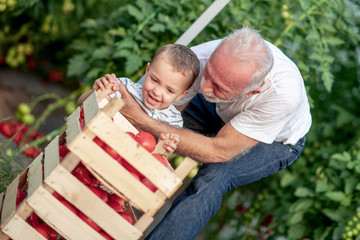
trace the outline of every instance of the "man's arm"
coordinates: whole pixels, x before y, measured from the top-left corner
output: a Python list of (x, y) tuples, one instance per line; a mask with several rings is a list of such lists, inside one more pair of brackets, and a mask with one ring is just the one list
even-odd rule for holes
[(215, 137), (207, 137), (190, 131), (185, 129), (180, 129), (158, 121), (150, 117), (142, 110), (138, 104), (127, 91), (124, 86), (120, 86), (120, 91), (126, 104), (125, 105), (121, 112), (138, 130), (146, 131), (153, 134), (154, 136), (159, 137), (161, 133), (177, 133), (180, 137), (180, 142), (178, 145), (176, 152), (186, 156), (188, 156), (200, 162), (208, 163), (223, 162), (228, 160), (243, 151), (255, 145), (258, 141), (248, 137), (240, 133), (232, 127), (230, 123), (226, 124)]

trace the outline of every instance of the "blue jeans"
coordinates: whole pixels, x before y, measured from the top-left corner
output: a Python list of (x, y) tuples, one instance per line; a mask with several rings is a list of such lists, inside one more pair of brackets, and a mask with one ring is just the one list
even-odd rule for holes
[[(175, 200), (169, 211), (164, 218), (146, 239), (159, 240), (189, 240), (194, 239), (221, 207), (222, 197), (227, 191), (242, 185), (248, 184), (273, 174), (291, 165), (300, 155), (304, 147), (305, 141), (305, 136), (294, 145), (285, 145), (279, 142), (274, 142), (271, 144), (267, 144), (260, 142), (245, 153), (237, 155), (227, 162), (221, 163), (204, 164), (200, 169), (198, 173), (191, 183)], [(205, 101), (202, 96), (197, 95), (185, 111), (184, 118), (185, 123), (189, 113), (195, 114), (194, 109), (199, 110), (198, 106), (213, 105), (207, 102), (205, 104), (200, 101)], [(205, 118), (208, 122), (212, 120), (218, 122), (217, 115), (212, 115), (214, 108), (212, 107), (205, 110), (210, 114)], [(203, 111), (195, 117), (191, 115), (191, 120), (202, 121), (201, 119), (195, 120), (200, 115), (206, 115)], [(204, 129), (196, 128), (196, 130), (205, 134)]]

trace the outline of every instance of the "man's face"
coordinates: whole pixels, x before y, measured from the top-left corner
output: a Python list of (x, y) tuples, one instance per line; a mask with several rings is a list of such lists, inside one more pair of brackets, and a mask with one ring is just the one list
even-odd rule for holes
[(244, 91), (255, 69), (252, 65), (244, 62), (240, 62), (236, 60), (227, 53), (226, 48), (227, 47), (221, 46), (210, 58), (206, 65), (203, 73), (203, 77), (201, 85), (201, 91), (205, 98), (206, 99), (211, 102), (230, 102), (238, 100), (246, 96), (247, 92), (246, 94)]
[(182, 73), (175, 71), (173, 67), (168, 62), (165, 56), (161, 56), (155, 61), (150, 65), (148, 63), (147, 68), (145, 79), (142, 90), (144, 101), (145, 106), (151, 109), (164, 109), (170, 106), (174, 101), (179, 99), (188, 93), (187, 86), (188, 80)]

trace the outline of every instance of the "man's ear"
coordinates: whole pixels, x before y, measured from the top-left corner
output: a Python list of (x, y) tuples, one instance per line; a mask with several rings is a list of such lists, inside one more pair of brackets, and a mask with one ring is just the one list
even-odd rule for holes
[(186, 90), (177, 97), (176, 100), (179, 100), (180, 99), (189, 93), (189, 90), (188, 89)]
[(260, 88), (256, 88), (256, 89), (246, 94), (246, 95), (244, 96), (248, 98), (261, 92), (261, 89)]

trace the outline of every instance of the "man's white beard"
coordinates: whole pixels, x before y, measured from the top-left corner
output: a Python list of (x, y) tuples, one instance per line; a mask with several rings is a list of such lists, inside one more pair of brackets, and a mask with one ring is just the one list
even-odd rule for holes
[(235, 102), (240, 100), (244, 97), (245, 93), (244, 95), (243, 93), (233, 98), (228, 100), (217, 97), (214, 93), (210, 92), (209, 93), (200, 91), (201, 93), (207, 101), (214, 103), (226, 103)]

